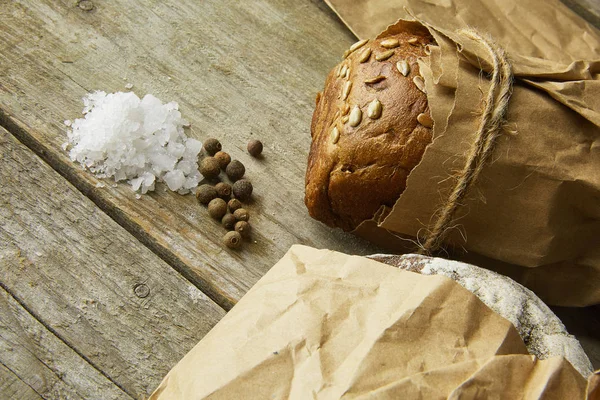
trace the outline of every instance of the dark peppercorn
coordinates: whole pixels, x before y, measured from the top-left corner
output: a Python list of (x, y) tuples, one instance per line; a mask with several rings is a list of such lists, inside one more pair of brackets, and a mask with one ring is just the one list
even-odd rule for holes
[(245, 168), (243, 164), (239, 161), (237, 160), (233, 160), (227, 165), (226, 169), (226, 173), (230, 180), (235, 182), (236, 181), (242, 178), (245, 173)]
[(227, 153), (222, 151), (218, 151), (214, 156), (220, 164), (220, 168), (224, 170), (231, 161), (231, 156)]
[(263, 149), (263, 145), (261, 141), (257, 140), (252, 140), (248, 143), (247, 148), (247, 152), (254, 157), (257, 157), (262, 153)]
[(233, 214), (237, 221), (248, 221), (249, 219), (249, 214), (247, 210), (243, 208), (241, 208), (236, 210), (235, 210)]
[(229, 211), (232, 213), (238, 209), (242, 207), (242, 204), (239, 200), (234, 198), (234, 199), (229, 200), (228, 205)]
[(253, 187), (250, 181), (246, 179), (240, 179), (233, 184), (232, 188), (234, 196), (242, 201), (250, 198), (253, 190)]
[(251, 229), (251, 227), (249, 223), (245, 221), (239, 221), (235, 223), (235, 231), (239, 233), (242, 237), (248, 237)]
[(217, 160), (213, 157), (208, 156), (208, 157), (203, 158), (200, 164), (200, 172), (205, 178), (210, 180), (215, 178), (219, 176), (220, 170), (220, 166)]
[(219, 198), (214, 198), (216, 199), (211, 200), (209, 204), (208, 205), (208, 212), (210, 216), (218, 220), (221, 220), (226, 213), (227, 211), (227, 205), (225, 201), (223, 199)]
[(202, 204), (207, 204), (212, 200), (218, 196), (217, 191), (214, 187), (207, 184), (202, 184), (204, 185), (199, 186), (196, 193), (197, 200)]
[(237, 220), (233, 214), (228, 214), (224, 215), (221, 221), (222, 225), (228, 230), (233, 230)]
[(223, 241), (226, 246), (233, 249), (237, 248), (241, 245), (242, 239), (241, 234), (235, 231), (230, 231), (224, 236)]
[(229, 184), (222, 182), (218, 182), (215, 186), (218, 196), (219, 197), (223, 198), (225, 200), (229, 200), (230, 197), (232, 192), (232, 188)]
[(216, 139), (214, 138), (210, 138), (205, 140), (203, 146), (205, 150), (210, 156), (214, 156), (217, 152), (221, 151), (222, 147), (221, 143)]

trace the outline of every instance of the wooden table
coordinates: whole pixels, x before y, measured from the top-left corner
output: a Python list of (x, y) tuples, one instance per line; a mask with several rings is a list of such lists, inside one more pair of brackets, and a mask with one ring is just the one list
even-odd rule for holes
[[(321, 0), (192, 1), (90, 0), (0, 0), (0, 341), (0, 398), (28, 399), (45, 398), (143, 398), (149, 394), (167, 372), (295, 242), (355, 254), (367, 254), (382, 250), (349, 234), (330, 229), (309, 218), (303, 204), (303, 179), (310, 140), (309, 127), (316, 92), (322, 87), (326, 73), (355, 39)], [(255, 233), (239, 252), (226, 249), (220, 242), (224, 231), (192, 197), (159, 190), (138, 200), (127, 184), (105, 185), (71, 161), (61, 146), (66, 140), (65, 120), (81, 116), (82, 97), (92, 90), (124, 91), (129, 82), (139, 96), (150, 92), (164, 101), (177, 101), (184, 116), (192, 123), (188, 135), (202, 140), (211, 136), (219, 138), (228, 152), (245, 163), (256, 193), (249, 207)], [(598, 369), (600, 365), (600, 320), (596, 309), (558, 309), (559, 314), (583, 343)], [(244, 147), (250, 138), (261, 138), (265, 144), (264, 158), (257, 160), (248, 156)], [(587, 20), (599, 17), (592, 11)]]

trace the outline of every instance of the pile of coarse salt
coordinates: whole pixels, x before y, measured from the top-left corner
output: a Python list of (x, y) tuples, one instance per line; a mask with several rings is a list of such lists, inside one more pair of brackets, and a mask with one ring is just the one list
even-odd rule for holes
[(97, 91), (84, 98), (83, 118), (64, 122), (72, 128), (68, 133), (68, 142), (63, 145), (65, 151), (70, 144), (70, 158), (80, 163), (99, 177), (112, 178), (116, 181), (128, 180), (134, 191), (139, 191), (143, 194), (154, 189), (157, 180), (166, 183), (170, 190), (185, 194), (195, 189), (202, 177), (198, 170), (197, 157), (202, 147), (202, 142), (186, 136), (183, 129), (188, 123), (181, 116), (176, 102), (163, 103), (153, 95), (148, 94), (141, 99), (133, 93), (120, 92), (108, 94), (102, 91)]

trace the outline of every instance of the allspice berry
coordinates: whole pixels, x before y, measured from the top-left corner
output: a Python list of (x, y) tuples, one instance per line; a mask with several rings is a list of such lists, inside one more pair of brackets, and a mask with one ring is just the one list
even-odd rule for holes
[(199, 186), (196, 192), (196, 196), (198, 201), (202, 204), (206, 205), (207, 204), (218, 196), (217, 190), (212, 186), (207, 184), (202, 184), (204, 185)]
[(221, 220), (226, 213), (227, 211), (227, 205), (225, 201), (223, 199), (219, 198), (214, 198), (216, 199), (211, 200), (208, 205), (208, 212), (210, 216), (218, 220)]
[(242, 240), (241, 234), (235, 231), (230, 231), (224, 236), (223, 241), (226, 246), (233, 249), (240, 247)]
[(235, 231), (239, 233), (242, 237), (248, 237), (250, 233), (251, 228), (250, 224), (246, 221), (239, 221), (235, 223)]
[(234, 196), (239, 199), (243, 201), (249, 199), (253, 191), (253, 187), (250, 181), (246, 179), (240, 179), (233, 184), (232, 188)]
[(261, 141), (257, 140), (252, 140), (247, 144), (247, 149), (248, 153), (254, 157), (257, 157), (262, 153), (263, 149), (263, 145)]
[(249, 219), (249, 214), (247, 210), (243, 208), (238, 208), (240, 209), (235, 210), (233, 214), (237, 221), (248, 221)]
[(242, 208), (242, 204), (239, 200), (234, 198), (234, 199), (229, 200), (228, 205), (229, 211), (232, 213), (237, 210), (237, 209)]
[(225, 214), (222, 219), (221, 222), (224, 227), (228, 230), (233, 230), (237, 221), (237, 220), (233, 214)]
[(218, 151), (214, 156), (217, 160), (219, 163), (222, 170), (225, 170), (227, 166), (231, 161), (231, 158), (229, 154), (223, 151)]
[(204, 141), (204, 142), (203, 146), (205, 150), (210, 156), (214, 156), (217, 152), (221, 151), (222, 147), (221, 143), (216, 139), (214, 138), (209, 138)]
[(228, 184), (223, 182), (220, 182), (215, 185), (215, 187), (218, 197), (222, 198), (225, 200), (229, 200), (230, 196), (231, 198), (232, 189), (231, 185)]
[(220, 166), (218, 161), (213, 157), (209, 156), (202, 159), (200, 165), (200, 172), (205, 178), (210, 180), (215, 178), (219, 176), (220, 170)]
[(239, 161), (237, 160), (233, 160), (227, 165), (226, 169), (226, 173), (230, 180), (235, 182), (236, 181), (242, 178), (245, 173), (245, 168), (243, 164)]

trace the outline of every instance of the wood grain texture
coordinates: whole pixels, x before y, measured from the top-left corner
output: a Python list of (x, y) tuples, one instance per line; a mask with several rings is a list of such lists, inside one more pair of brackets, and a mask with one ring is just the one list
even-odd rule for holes
[[(36, 334), (26, 330), (21, 336), (9, 319), (20, 315), (5, 310), (0, 314), (1, 324), (26, 341), (15, 343), (40, 361), (51, 363), (40, 377), (55, 373), (55, 384), (42, 397), (63, 398), (49, 394), (54, 390), (70, 390), (83, 397), (102, 398), (123, 397), (123, 393), (134, 398), (149, 394), (171, 367), (205, 335), (224, 314), (223, 310), (140, 243), (7, 132), (0, 128), (0, 261), (0, 285), (49, 331), (56, 337), (39, 328)], [(35, 373), (32, 359), (19, 352), (8, 361), (9, 353), (1, 352), (0, 360), (15, 373), (27, 380), (26, 372)], [(86, 368), (96, 370), (95, 380), (78, 381), (76, 375), (83, 374)], [(101, 390), (107, 384), (112, 383), (110, 390), (93, 393), (94, 386)], [(66, 357), (74, 357), (73, 351), (82, 359), (69, 361)], [(2, 334), (4, 340), (17, 341), (8, 334)], [(27, 334), (35, 338), (27, 345)], [(57, 347), (56, 340), (64, 342), (62, 347)], [(75, 361), (85, 368), (75, 368)], [(34, 382), (28, 382), (29, 386), (36, 387)]]
[[(148, 253), (117, 225), (124, 227), (182, 275), (228, 309), (296, 242), (358, 254), (382, 251), (354, 237), (330, 229), (309, 218), (303, 204), (304, 173), (310, 140), (309, 127), (316, 92), (322, 89), (325, 75), (355, 39), (319, 0), (305, 1), (282, 0), (224, 1), (93, 0), (94, 9), (86, 12), (71, 0), (0, 0), (0, 121), (86, 196), (76, 193), (71, 186), (17, 145), (7, 152), (5, 142), (0, 142), (2, 157), (0, 164), (0, 281), (27, 304), (28, 312), (56, 332), (55, 336), (133, 396), (148, 393), (168, 369), (223, 315), (198, 290), (167, 269), (167, 265)], [(220, 138), (226, 150), (245, 163), (256, 194), (250, 206), (254, 237), (241, 251), (229, 251), (220, 244), (223, 231), (190, 196), (181, 196), (161, 190), (137, 200), (127, 185), (96, 187), (98, 181), (69, 160), (61, 145), (67, 138), (63, 120), (81, 116), (81, 97), (91, 90), (123, 91), (128, 82), (139, 96), (150, 92), (165, 101), (177, 101), (183, 114), (193, 125), (188, 134), (200, 140), (213, 136)], [(7, 385), (24, 398), (36, 398), (10, 370), (0, 364), (0, 385)], [(263, 160), (249, 158), (244, 148), (249, 138), (260, 138), (266, 144)], [(141, 282), (149, 286), (152, 294), (143, 300), (133, 295), (133, 287)], [(84, 197), (90, 198), (119, 224), (111, 222)]]
[(43, 399), (34, 389), (29, 386), (3, 364), (0, 364), (0, 399), (10, 399), (33, 400)]
[(593, 25), (600, 30), (600, 2), (597, 0), (559, 0), (564, 4), (576, 13)]
[[(316, 92), (322, 89), (324, 77), (355, 38), (316, 2), (284, 0), (230, 1), (95, 1), (93, 11), (83, 11), (72, 1), (6, 1), (0, 9), (0, 18), (3, 22), (0, 38), (0, 121), (117, 221), (224, 307), (229, 308), (295, 243), (335, 249), (351, 253), (372, 253), (378, 250), (360, 239), (328, 228), (310, 218), (303, 203), (305, 169), (310, 140), (309, 127)], [(221, 139), (225, 150), (247, 166), (247, 176), (255, 185), (254, 199), (249, 206), (254, 235), (239, 252), (227, 250), (221, 243), (224, 231), (191, 196), (183, 196), (163, 191), (163, 187), (138, 201), (128, 186), (96, 188), (97, 180), (71, 162), (60, 146), (66, 139), (67, 128), (61, 122), (81, 116), (82, 98), (90, 90), (123, 91), (129, 82), (138, 95), (151, 93), (166, 101), (178, 101), (183, 114), (192, 123), (189, 135), (201, 140), (211, 136)], [(266, 147), (261, 160), (250, 158), (245, 149), (249, 138), (261, 138)]]
[[(23, 308), (8, 292), (0, 287), (0, 364), (10, 371), (20, 383), (36, 394), (32, 398), (39, 397), (57, 399), (133, 399), (125, 393), (52, 333)], [(8, 390), (0, 389), (0, 398), (23, 398), (18, 393), (7, 395)], [(0, 378), (0, 382), (9, 382), (8, 378)]]

